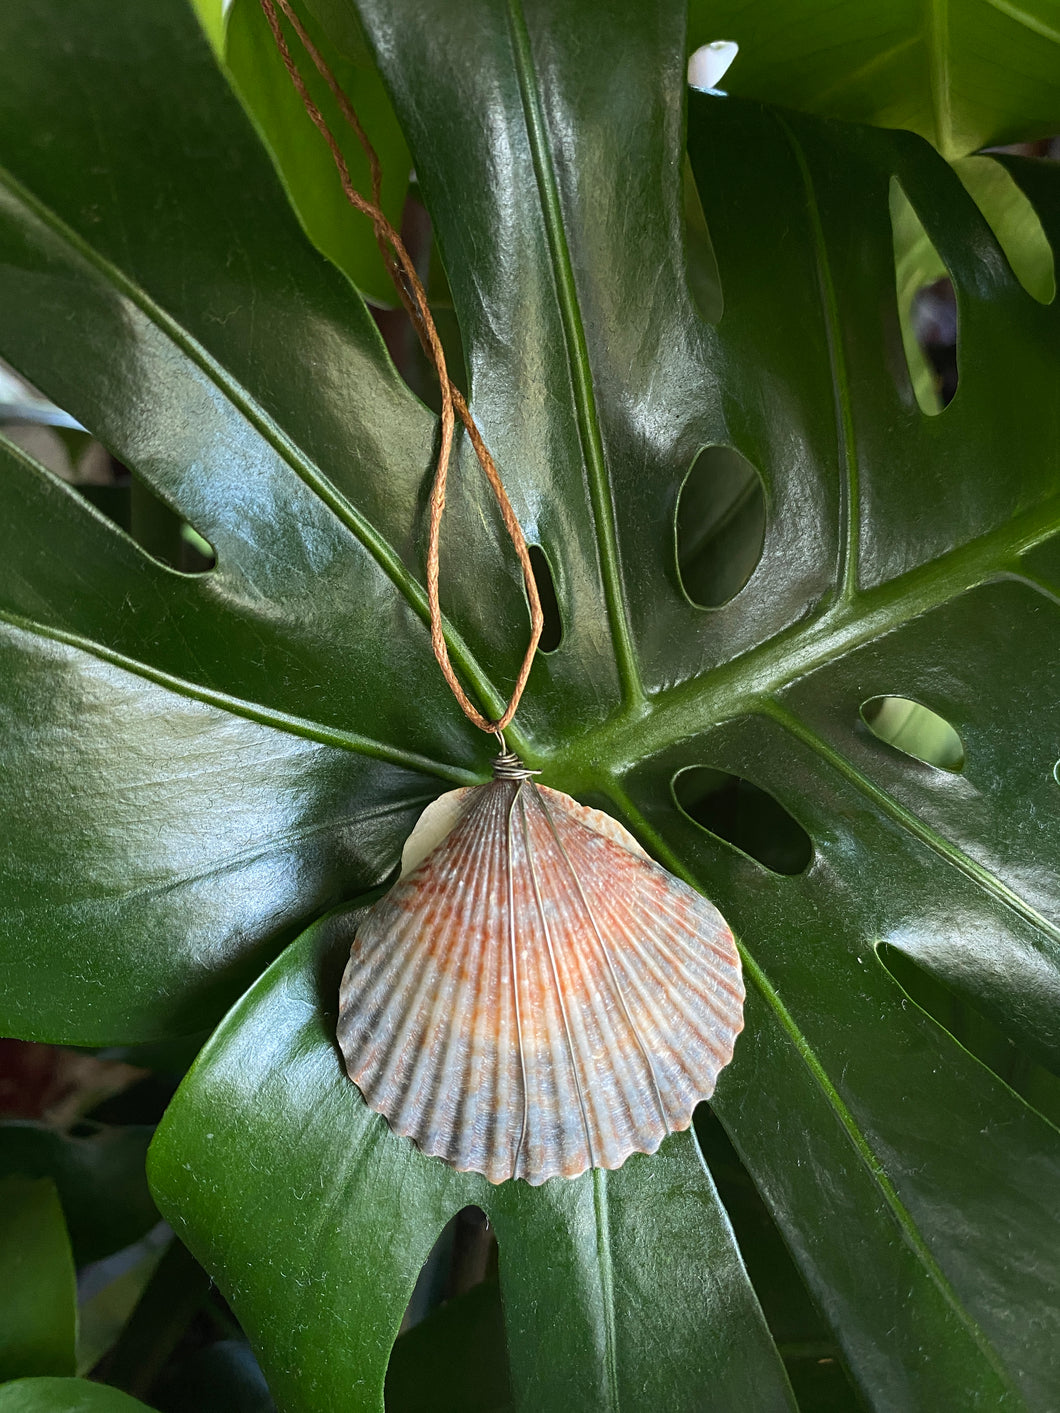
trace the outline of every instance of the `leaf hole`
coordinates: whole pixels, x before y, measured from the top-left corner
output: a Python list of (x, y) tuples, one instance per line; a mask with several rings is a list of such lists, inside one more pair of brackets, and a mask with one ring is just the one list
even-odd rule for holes
[(73, 486), (76, 491), (133, 538), (147, 553), (167, 566), (188, 574), (204, 573), (213, 568), (217, 558), (210, 543), (161, 500), (144, 481), (115, 458), (67, 413), (50, 401), (0, 361), (0, 428), (6, 437), (51, 472)]
[(945, 719), (921, 703), (899, 696), (879, 696), (865, 700), (860, 709), (861, 719), (872, 734), (878, 739), (924, 764), (956, 773), (963, 769), (965, 758), (964, 746), (959, 734)]
[(990, 226), (1014, 274), (1026, 292), (1040, 304), (1051, 304), (1056, 292), (1054, 252), (1033, 204), (1005, 165), (990, 156), (978, 154), (963, 158), (953, 164), (957, 174)]
[(1009, 1038), (998, 1024), (914, 958), (892, 944), (881, 942), (874, 948), (880, 962), (906, 995), (998, 1078), (1052, 1123), (1060, 1128), (1060, 1079)]
[[(118, 463), (114, 463), (112, 475), (109, 466), (111, 459), (97, 443), (91, 449), (103, 453), (107, 474), (98, 474), (89, 480), (72, 479), (73, 489), (109, 520), (123, 530), (152, 558), (170, 568), (192, 575), (205, 573), (215, 567), (216, 557), (213, 547), (206, 539), (154, 493), (150, 486)], [(36, 448), (28, 448), (33, 456), (51, 469), (56, 469), (36, 453)]]
[(954, 285), (940, 255), (897, 179), (892, 177), (890, 188), (890, 211), (894, 249), (899, 324), (911, 390), (923, 413), (937, 416), (951, 401), (958, 387), (958, 310)]
[(795, 1393), (797, 1406), (804, 1409), (856, 1409), (861, 1407), (842, 1353), (825, 1316), (804, 1279), (767, 1204), (712, 1107), (702, 1102), (694, 1113), (695, 1134), (728, 1217), (749, 1276)]
[(128, 533), (148, 555), (169, 567), (190, 575), (207, 573), (216, 566), (216, 554), (211, 544), (153, 491), (146, 481), (120, 464), (115, 462), (115, 475), (110, 483), (78, 485), (77, 489), (101, 511)]
[(701, 449), (685, 479), (677, 503), (675, 527), (678, 576), (686, 595), (696, 607), (717, 609), (732, 600), (747, 583), (761, 559), (766, 532), (766, 507), (764, 486), (757, 470), (734, 448), (716, 445)]
[(385, 1407), (393, 1413), (465, 1413), (473, 1390), (475, 1408), (509, 1407), (512, 1396), (498, 1274), (498, 1250), (494, 1234), (483, 1211), (473, 1206), (462, 1209), (445, 1225), (422, 1269), (388, 1365), (385, 1388)]
[(485, 1213), (476, 1206), (468, 1206), (456, 1213), (441, 1231), (423, 1265), (402, 1323), (402, 1330), (415, 1326), (439, 1305), (468, 1291), (497, 1272), (497, 1242)]
[(683, 167), (683, 185), (682, 192), (686, 275), (692, 298), (701, 317), (708, 323), (717, 324), (722, 317), (724, 305), (720, 272), (690, 160), (686, 152)]
[(563, 635), (563, 628), (551, 565), (546, 553), (539, 545), (533, 544), (528, 547), (531, 565), (538, 590), (544, 622), (538, 650), (543, 653), (552, 653), (560, 646)]
[(791, 876), (803, 873), (813, 858), (812, 841), (804, 828), (775, 797), (741, 776), (705, 766), (692, 766), (680, 771), (673, 781), (674, 798), (682, 811), (698, 825), (776, 873)]

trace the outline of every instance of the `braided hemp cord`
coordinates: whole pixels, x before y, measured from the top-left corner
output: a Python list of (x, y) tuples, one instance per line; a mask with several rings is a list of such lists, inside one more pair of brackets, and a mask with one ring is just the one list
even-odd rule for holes
[[(442, 345), (428, 305), (426, 293), (401, 237), (381, 209), (381, 167), (376, 153), (344, 91), (287, 0), (260, 0), (280, 56), (306, 111), (329, 146), (347, 201), (371, 220), (384, 262), (424, 349), (438, 375), (442, 397), (440, 442), (430, 503), (426, 575), (432, 648), (444, 677), (469, 721), (484, 731), (499, 734), (511, 722), (526, 685), (544, 624), (541, 604), (525, 538), (490, 453), (460, 391), (449, 379)], [(451, 664), (444, 633), (439, 594), (439, 543), (454, 430), (454, 414), (460, 417), (494, 495), (523, 572), (531, 613), (531, 638), (512, 693), (503, 714), (494, 722), (485, 717), (468, 698)], [(371, 201), (356, 190), (343, 154), (293, 58), (281, 27), (278, 6), (333, 94), (342, 113), (358, 138), (369, 163), (372, 193)]]

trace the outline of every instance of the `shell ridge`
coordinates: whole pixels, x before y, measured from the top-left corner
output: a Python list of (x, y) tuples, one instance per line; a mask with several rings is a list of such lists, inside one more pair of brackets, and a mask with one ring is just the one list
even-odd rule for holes
[[(717, 958), (717, 963), (703, 957), (688, 945), (685, 939), (689, 930), (685, 919), (663, 900), (654, 900), (654, 913), (674, 925), (666, 933), (675, 962), (687, 970), (688, 964), (677, 956), (677, 948), (694, 959), (695, 963), (717, 974), (726, 975), (735, 971), (735, 946), (730, 929), (711, 901), (689, 888), (690, 899), (685, 899), (686, 909), (690, 901), (694, 911), (703, 922), (721, 921), (730, 944), (727, 948), (716, 936), (697, 936), (697, 940)], [(644, 890), (642, 882), (637, 891), (642, 894)], [(742, 992), (733, 992), (738, 996), (742, 999)]]
[[(710, 901), (650, 860), (644, 860), (641, 867), (629, 870), (631, 891), (642, 908), (654, 919), (666, 925), (657, 928), (654, 935), (658, 950), (665, 955), (673, 968), (694, 982), (705, 972), (720, 983), (736, 999), (742, 1002), (744, 993), (731, 985), (730, 977), (738, 971), (738, 958), (731, 932), (720, 913)], [(686, 940), (691, 932), (696, 936), (698, 948), (691, 947)], [(690, 928), (687, 914), (695, 915), (698, 927)], [(728, 947), (718, 940), (719, 923), (722, 935), (730, 941)], [(676, 897), (684, 908), (677, 911), (671, 904)], [(661, 895), (658, 889), (659, 877), (666, 886)], [(704, 950), (709, 950), (714, 957), (703, 956)], [(682, 891), (676, 894), (675, 883)]]
[[(610, 1165), (616, 1145), (636, 1141), (636, 1104), (628, 1096), (641, 1093), (641, 1073), (636, 1066), (638, 1051), (627, 1026), (623, 1027), (621, 1013), (597, 950), (588, 939), (586, 919), (554, 842), (535, 809), (535, 826), (545, 836), (538, 842), (541, 876), (553, 921), (553, 936), (561, 987), (569, 1003), (571, 1031), (592, 1136), (595, 1165)], [(610, 1065), (599, 1060), (604, 1054), (610, 1058)]]
[[(357, 1002), (366, 1019), (370, 1009), (375, 1009), (377, 1015), (391, 1014), (398, 1009), (398, 1003), (419, 980), (422, 987), (423, 953), (415, 945), (417, 934), (436, 925), (437, 913), (444, 904), (443, 898), (429, 898), (425, 913), (417, 917), (401, 906), (401, 898), (413, 892), (417, 886), (414, 876), (419, 870), (413, 870), (383, 898), (359, 929), (351, 962), (356, 962), (358, 989)], [(388, 1003), (380, 1007), (375, 999), (378, 994), (386, 996)], [(351, 987), (355, 976), (351, 973), (344, 981), (344, 989)], [(386, 1058), (385, 1052), (379, 1056), (380, 1062)]]
[[(426, 916), (421, 931), (421, 946), (429, 936), (416, 1001), (405, 1013), (407, 1037), (418, 1039), (416, 1058), (394, 1120), (399, 1131), (408, 1133), (428, 1153), (446, 1152), (448, 1137), (455, 1128), (448, 1106), (453, 1091), (448, 1074), (457, 1067), (466, 1043), (464, 1029), (449, 1012), (449, 995), (458, 985), (459, 972), (474, 944), (471, 932), (466, 925), (466, 913), (475, 900), (479, 882), (477, 878), (470, 888), (447, 890), (428, 929)], [(461, 835), (449, 859), (448, 876), (467, 878), (473, 840)], [(440, 948), (442, 934), (447, 934), (449, 944)]]
[[(468, 925), (469, 912), (473, 917), (481, 891), (488, 894), (488, 867), (479, 871), (472, 866), (479, 859), (481, 838), (487, 834), (480, 810), (474, 810), (474, 818), (464, 817), (451, 832), (452, 847), (435, 866), (445, 868), (448, 881), (460, 879), (465, 886), (436, 888), (436, 908), (422, 920), (420, 943), (423, 959), (417, 1007), (406, 1012), (410, 1037), (414, 1027), (422, 1039), (396, 1120), (427, 1152), (446, 1151), (453, 1133), (459, 1132), (459, 1115), (448, 1108), (456, 1089), (449, 1078), (469, 1044), (464, 1027), (453, 1023), (451, 991), (459, 989), (460, 972), (475, 949), (475, 930)], [(429, 1001), (425, 1011), (421, 1008), (420, 999), (426, 993)], [(418, 886), (422, 888), (428, 876), (421, 877)]]
[(548, 884), (558, 917), (557, 950), (563, 963), (567, 993), (578, 999), (573, 1011), (578, 1023), (578, 1051), (593, 1128), (596, 1166), (612, 1167), (621, 1161), (620, 1156), (660, 1140), (666, 1131), (665, 1111), (654, 1092), (651, 1069), (641, 1047), (647, 1048), (621, 992), (621, 986), (594, 932), (595, 912), (588, 887), (580, 887), (579, 866), (563, 845), (564, 820), (557, 840), (544, 808), (535, 810), (535, 827), (541, 837), (540, 850), (549, 867)]
[(535, 787), (539, 795), (562, 814), (565, 819), (600, 834), (636, 857), (647, 860), (651, 858), (636, 838), (626, 827), (605, 811), (582, 805), (561, 792), (535, 783)]
[(547, 823), (573, 881), (612, 981), (618, 1001), (646, 1065), (664, 1129), (667, 1123), (667, 1114), (652, 1059), (628, 1006), (608, 948), (603, 937), (579, 875), (561, 838), (547, 800), (537, 791)]
[[(382, 947), (371, 944), (371, 939), (365, 935), (374, 917), (369, 917), (359, 930), (343, 982), (345, 1001), (342, 1011), (348, 1073), (362, 1086), (362, 1091), (371, 1086), (362, 1079), (382, 1066), (390, 1041), (389, 1021), (392, 1009), (390, 961)], [(381, 910), (380, 921), (385, 920), (391, 910)]]
[[(639, 932), (634, 931), (617, 909), (609, 909), (611, 925), (625, 940), (622, 967), (624, 973), (651, 1010), (655, 1010), (654, 995), (665, 995), (670, 998), (670, 1005), (693, 1023), (694, 1033), (701, 1034), (701, 1027), (695, 1024), (696, 1008), (687, 1004), (685, 998), (690, 992), (701, 1002), (706, 1001), (711, 1014), (728, 1020), (729, 1007), (715, 992), (719, 984), (726, 997), (732, 995), (731, 987), (718, 969), (708, 964), (697, 968), (677, 955), (662, 936), (652, 935), (649, 946)], [(650, 990), (635, 982), (630, 970), (629, 961), (635, 958), (653, 986)]]
[[(370, 951), (375, 963), (372, 972), (361, 980), (358, 1008), (365, 1021), (365, 1035), (384, 1039), (386, 1044), (373, 1046), (374, 1058), (365, 1057), (365, 1066), (361, 1072), (369, 1086), (368, 1070), (376, 1080), (393, 1064), (393, 1049), (402, 1037), (395, 1020), (412, 1009), (417, 992), (423, 989), (423, 957), (418, 955), (410, 937), (410, 922), (388, 896), (388, 907), (366, 921), (365, 928), (374, 923), (362, 945), (361, 954), (366, 961)], [(385, 940), (390, 940), (390, 947), (383, 946)]]
[(589, 1159), (589, 1167), (594, 1166), (594, 1153), (592, 1139), (568, 1016), (559, 979), (554, 948), (547, 917), (542, 902), (526, 813), (525, 797), (520, 791), (519, 802), (524, 845), (537, 912), (543, 929), (556, 998), (563, 1024), (574, 1085), (578, 1100)]
[[(716, 989), (724, 992), (741, 1009), (745, 997), (742, 985), (734, 985), (732, 979), (737, 970), (737, 957), (734, 941), (729, 949), (723, 950), (719, 943), (705, 942), (718, 960), (699, 956), (682, 940), (689, 930), (687, 925), (659, 904), (654, 911), (661, 914), (673, 924), (671, 928), (660, 929), (655, 938), (655, 949), (668, 961), (675, 972), (682, 974), (695, 984), (701, 985), (703, 976), (708, 977)], [(697, 908), (695, 913), (705, 922), (710, 920), (709, 915)], [(684, 951), (691, 960), (687, 960), (679, 954)], [(725, 928), (731, 943), (732, 934)]]
[[(657, 1032), (664, 1041), (672, 1060), (695, 1086), (703, 1086), (702, 1069), (693, 1059), (698, 1050), (704, 1050), (712, 1057), (708, 1065), (711, 1089), (718, 1073), (732, 1053), (733, 1040), (719, 1040), (717, 1032), (719, 1024), (727, 1034), (734, 1030), (729, 1008), (719, 1003), (711, 987), (705, 986), (703, 978), (673, 964), (673, 959), (665, 948), (645, 946), (640, 936), (632, 931), (620, 916), (612, 916), (613, 926), (628, 944), (623, 950), (622, 969), (639, 1004), (652, 1018)], [(668, 1012), (660, 1013), (657, 1002), (659, 995), (668, 997)], [(638, 977), (631, 963), (635, 960), (643, 976)], [(682, 971), (686, 984), (680, 985)]]
[[(685, 957), (678, 957), (649, 927), (643, 936), (627, 922), (631, 913), (654, 920), (660, 908), (660, 882), (665, 885), (664, 898), (675, 893), (685, 902), (684, 917), (673, 915), (670, 908), (664, 909), (685, 937), (692, 931), (704, 941), (720, 925), (731, 939), (726, 924), (712, 904), (647, 858), (626, 855), (619, 867), (605, 835), (603, 840), (594, 840), (594, 851), (609, 872), (606, 888), (598, 889), (601, 909), (615, 934), (623, 938), (628, 947), (618, 950), (620, 969), (642, 1014), (651, 1018), (651, 1030), (658, 1035), (668, 1055), (703, 1098), (712, 1091), (718, 1071), (732, 1055), (732, 1040), (720, 1046), (717, 1033), (720, 1024), (726, 1032), (739, 1031), (739, 1012), (731, 1019), (728, 1008), (715, 993), (718, 981), (730, 995), (734, 994), (727, 976), (682, 941)], [(673, 1013), (681, 1016), (681, 1029), (699, 1041), (699, 1046), (686, 1047), (665, 1038), (674, 1031)], [(686, 1056), (702, 1046), (716, 1061), (708, 1064), (706, 1080), (701, 1066), (689, 1067)], [(641, 967), (656, 985), (652, 988), (637, 980), (626, 958), (638, 957)], [(670, 997), (671, 1012), (662, 1017), (655, 1002), (658, 994)], [(690, 1112), (684, 1093), (672, 1097), (684, 1114)], [(699, 1008), (683, 1004), (688, 989), (700, 1001)], [(568, 824), (585, 829), (570, 811), (566, 812)], [(738, 957), (732, 949), (729, 972), (738, 968)], [(689, 927), (690, 911), (697, 925)], [(674, 1088), (680, 1091), (686, 1087), (675, 1083)], [(710, 1019), (705, 1028), (700, 1021)]]
[(520, 1159), (526, 1142), (529, 1114), (529, 1094), (520, 1005), (514, 894), (513, 845), (513, 819), (515, 806), (522, 792), (522, 781), (514, 792), (508, 807), (506, 822), (506, 862), (508, 913), (508, 939), (516, 1031), (516, 1040), (522, 1087), (522, 1117), (519, 1137), (512, 1162), (512, 1176), (519, 1175)]
[(552, 843), (541, 839), (532, 799), (524, 796), (523, 809), (528, 871), (534, 893), (534, 915), (540, 931), (535, 933), (543, 961), (541, 976), (547, 988), (546, 1004), (551, 1006), (554, 1022), (545, 1032), (551, 1070), (557, 1085), (543, 1113), (552, 1133), (551, 1146), (547, 1141), (541, 1155), (545, 1162), (551, 1157), (565, 1176), (582, 1171), (598, 1162), (589, 1080), (580, 1063), (580, 1057), (590, 1049), (577, 977), (570, 971), (563, 895), (557, 891), (551, 854)]
[(535, 804), (531, 817), (543, 882), (547, 880), (547, 897), (556, 920), (555, 945), (563, 991), (577, 1001), (571, 1005), (571, 1027), (594, 1143), (594, 1166), (614, 1168), (632, 1151), (642, 1151), (661, 1141), (666, 1131), (665, 1111), (660, 1109), (652, 1091), (650, 1073), (637, 1045), (637, 1036), (623, 1010), (604, 957), (592, 933), (592, 922), (578, 891), (576, 875), (564, 860), (561, 848), (547, 821), (545, 810)]
[[(372, 1031), (374, 1040), (385, 1039), (375, 1055), (363, 1053), (348, 1060), (348, 1069), (372, 1107), (384, 1112), (395, 1131), (429, 1143), (423, 1124), (417, 1122), (414, 1086), (427, 1065), (436, 1064), (437, 1057), (431, 1044), (420, 1044), (414, 1055), (411, 1073), (406, 1062), (414, 1038), (431, 1034), (423, 1015), (423, 997), (433, 988), (440, 993), (437, 983), (445, 974), (431, 949), (421, 946), (422, 937), (437, 932), (442, 913), (452, 902), (440, 888), (426, 893), (424, 908), (402, 907), (402, 898), (424, 897), (424, 880), (418, 868), (401, 881), (365, 923), (367, 931), (363, 953), (373, 951), (383, 958), (374, 989), (390, 992), (380, 1016), (386, 1024)], [(475, 832), (461, 829), (473, 813), (470, 808), (460, 823), (442, 842), (444, 864), (460, 862), (473, 846)]]
[[(426, 909), (418, 916), (402, 909), (392, 893), (390, 915), (395, 921), (389, 925), (388, 913), (382, 912), (378, 932), (378, 951), (385, 939), (390, 942), (387, 960), (390, 968), (383, 971), (382, 982), (389, 988), (389, 1000), (385, 1010), (387, 1044), (381, 1051), (370, 1077), (365, 1073), (365, 1079), (375, 1099), (385, 1103), (384, 1094), (393, 1093), (394, 1105), (388, 1117), (397, 1132), (408, 1132), (406, 1111), (421, 1069), (431, 1059), (430, 1046), (421, 1047), (413, 1059), (410, 1071), (405, 1059), (413, 1029), (422, 1032), (424, 1027), (420, 1017), (424, 1000), (431, 988), (433, 979), (430, 955), (417, 946), (418, 936), (433, 931), (444, 903), (441, 897), (428, 896)], [(412, 894), (419, 885), (413, 881), (415, 870), (403, 892)]]
[[(574, 830), (597, 841), (602, 838), (606, 846), (617, 844), (622, 851), (620, 868), (641, 883), (637, 893), (644, 894), (643, 883), (650, 879), (656, 885), (660, 880), (666, 885), (661, 898), (653, 896), (643, 903), (650, 917), (661, 911), (678, 923), (673, 938), (699, 962), (698, 954), (683, 941), (689, 930), (686, 919), (674, 914), (665, 901), (676, 895), (693, 904), (702, 923), (710, 923), (715, 932), (718, 921), (731, 939), (731, 933), (721, 914), (709, 900), (665, 869), (643, 851), (634, 839), (636, 851), (617, 841), (610, 832), (599, 831), (579, 818), (575, 810), (606, 819), (612, 828), (623, 828), (603, 812), (576, 805), (577, 801), (569, 801), (562, 811), (565, 823)], [(735, 959), (732, 949), (722, 949), (712, 936), (696, 931), (697, 942), (712, 949), (728, 965), (726, 971), (733, 971)], [(538, 785), (538, 795), (565, 798), (557, 792)], [(629, 869), (628, 855), (632, 855), (634, 867)], [(609, 883), (605, 896), (613, 891), (613, 884)], [(609, 861), (615, 861), (615, 855), (609, 851)]]
[[(490, 786), (479, 845), (481, 858), (475, 865), (483, 887), (466, 897), (465, 930), (475, 933), (476, 963), (472, 977), (460, 980), (459, 992), (470, 1002), (470, 1014), (466, 1008), (466, 1044), (460, 1066), (444, 1070), (438, 1081), (439, 1094), (455, 1096), (447, 1135), (439, 1135), (439, 1142), (446, 1141), (448, 1152), (459, 1152), (461, 1164), (472, 1170), (489, 1169), (495, 1162), (490, 1147), (496, 1112), (507, 1102), (506, 1027), (507, 1016), (503, 974), (504, 950), (495, 945), (494, 930), (490, 922), (507, 866), (507, 850), (497, 824), (507, 814), (503, 793)], [(446, 1009), (441, 1023), (452, 1028), (460, 1027), (461, 1011), (455, 1006)], [(475, 928), (476, 918), (484, 920)]]

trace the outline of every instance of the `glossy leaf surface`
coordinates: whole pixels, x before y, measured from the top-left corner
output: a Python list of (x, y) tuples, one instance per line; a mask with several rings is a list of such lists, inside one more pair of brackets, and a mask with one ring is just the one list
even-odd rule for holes
[(0, 1413), (149, 1413), (148, 1406), (114, 1388), (81, 1379), (38, 1377), (21, 1379), (0, 1386)]
[(0, 1381), (22, 1376), (73, 1372), (77, 1314), (74, 1266), (62, 1211), (55, 1187), (50, 1181), (10, 1177), (0, 1180), (0, 1286), (4, 1294), (0, 1323)]
[[(302, 106), (279, 57), (259, 0), (193, 0), (207, 34), (211, 36), (234, 86), (261, 131), (308, 235), (323, 253), (345, 271), (365, 296), (390, 307), (397, 299), (368, 221), (351, 222), (347, 201), (336, 178), (332, 156)], [(399, 228), (412, 160), (354, 14), (329, 0), (310, 0), (298, 10), (357, 113), (379, 157), (383, 176), (383, 206), (390, 221)], [(323, 81), (312, 71), (306, 71), (313, 96), (338, 140), (356, 186), (369, 191), (369, 165), (357, 140)], [(328, 27), (321, 29), (318, 14)]]
[(985, 146), (1050, 136), (1060, 131), (1060, 97), (1055, 80), (1060, 19), (1054, 0), (963, 0), (860, 0), (857, 4), (837, 5), (828, 0), (789, 0), (781, 7), (768, 0), (690, 0), (691, 48), (722, 37), (737, 42), (741, 51), (721, 82), (727, 92), (796, 107), (813, 113), (915, 131), (926, 137), (947, 157), (954, 158)]
[[(672, 1410), (787, 1409), (786, 1383), (707, 1172), (690, 1135), (672, 1135), (654, 1158), (633, 1157), (616, 1173), (597, 1172), (531, 1189), (519, 1181), (495, 1186), (418, 1152), (371, 1111), (348, 1079), (334, 1039), (338, 985), (359, 910), (320, 922), (282, 956), (231, 1013), (208, 1043), (170, 1109), (150, 1154), (152, 1184), (181, 1234), (218, 1278), (259, 1352), (266, 1377), (280, 1408), (353, 1412), (380, 1408), (386, 1362), (419, 1271), (445, 1221), (469, 1203), (485, 1211), (497, 1234), (513, 1384), (520, 1409), (665, 1407)], [(283, 1233), (271, 1259), (261, 1248), (262, 1231)], [(726, 1331), (722, 1342), (705, 1337), (708, 1330)]]
[[(1052, 1283), (1057, 1131), (914, 1004), (876, 958), (880, 941), (941, 979), (1024, 1048), (1055, 1064), (1060, 747), (1043, 724), (1057, 692), (1057, 313), (1022, 290), (954, 173), (922, 142), (695, 95), (688, 116), (690, 153), (722, 283), (724, 314), (705, 324), (687, 291), (680, 207), (684, 34), (681, 7), (360, 3), (432, 215), (467, 350), (475, 408), (528, 534), (552, 564), (564, 636), (555, 652), (537, 660), (514, 740), (548, 783), (616, 812), (658, 856), (717, 901), (745, 946), (747, 1025), (715, 1103), (872, 1406), (1014, 1409), (1038, 1406), (1059, 1377)], [(389, 366), (368, 315), (299, 231), (270, 164), (190, 17), (175, 1), (1, 16), (0, 351), (101, 437), (218, 549), (212, 573), (185, 579), (158, 564), (16, 452), (4, 464), (0, 525), (6, 836), (14, 841), (1, 902), (7, 1026), (21, 1034), (110, 1041), (183, 1032), (211, 1022), (285, 940), (336, 900), (381, 882), (425, 799), (483, 774), (488, 745), (466, 728), (429, 650), (422, 585), (423, 507), (435, 424)], [(499, 1243), (513, 1384), (520, 1408), (784, 1406), (787, 1393), (726, 1223), (690, 1136), (670, 1140), (656, 1159), (529, 1194), (521, 1186), (485, 1191), (393, 1138), (342, 1077), (313, 953), (321, 932), (285, 952), (220, 1028), (174, 1106), (155, 1155), (153, 1180), (164, 1207), (246, 1321), (283, 1406), (378, 1408), (388, 1352), (419, 1266), (446, 1218), (469, 1201), (491, 1213)], [(525, 609), (487, 494), (463, 453), (443, 537), (443, 598), (456, 662), (488, 706), (505, 695), (525, 634)], [(719, 609), (697, 609), (680, 589), (674, 515), (688, 468), (706, 446), (730, 446), (763, 478), (767, 531), (750, 582)], [(900, 182), (957, 285), (962, 323), (961, 387), (941, 416), (920, 413), (903, 363), (888, 204), (892, 179)], [(771, 794), (809, 832), (814, 858), (802, 873), (779, 876), (699, 828), (675, 806), (671, 782), (693, 766), (736, 774)], [(955, 727), (967, 751), (961, 773), (936, 772), (877, 740), (861, 724), (862, 704), (887, 694), (921, 702)], [(1055, 239), (1056, 173), (1033, 164), (1011, 169)], [(64, 42), (41, 44), (42, 13)]]

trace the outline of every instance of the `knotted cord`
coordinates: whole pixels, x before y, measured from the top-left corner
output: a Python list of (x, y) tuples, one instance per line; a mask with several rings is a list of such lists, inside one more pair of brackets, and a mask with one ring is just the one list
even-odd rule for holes
[[(378, 245), (389, 274), (439, 380), (442, 400), (440, 441), (430, 501), (426, 576), (432, 647), (443, 676), (468, 719), (483, 731), (499, 733), (511, 722), (526, 685), (544, 624), (541, 604), (525, 538), (490, 453), (459, 389), (449, 379), (443, 349), (421, 281), (401, 237), (383, 213), (381, 202), (381, 169), (378, 156), (345, 92), (287, 0), (260, 0), (279, 53), (306, 111), (328, 145), (347, 201), (371, 220)], [(460, 418), (496, 500), (505, 527), (520, 562), (530, 606), (531, 638), (505, 712), (494, 722), (485, 717), (469, 699), (452, 666), (444, 634), (439, 595), (439, 543), (456, 415)], [(355, 188), (345, 158), (291, 54), (277, 11), (282, 13), (335, 98), (342, 115), (353, 130), (368, 160), (372, 192), (370, 201)]]

